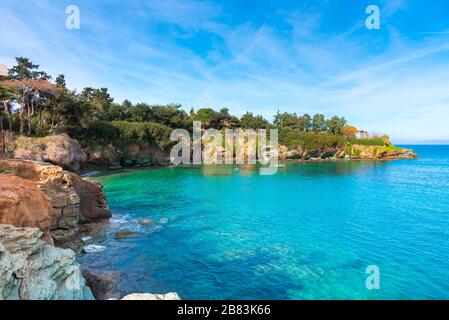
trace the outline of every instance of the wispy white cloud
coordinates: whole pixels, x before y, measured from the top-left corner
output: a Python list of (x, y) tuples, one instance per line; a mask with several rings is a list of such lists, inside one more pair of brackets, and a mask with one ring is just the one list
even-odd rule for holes
[[(412, 39), (389, 23), (380, 32), (363, 30), (363, 22), (356, 19), (344, 29), (329, 30), (328, 15), (323, 13), (332, 1), (314, 2), (307, 7), (300, 7), (294, 10), (280, 9), (269, 13), (270, 19), (255, 20), (249, 17), (233, 20), (226, 2), (219, 4), (207, 1), (133, 1), (125, 4), (121, 1), (77, 1), (81, 9), (82, 28), (78, 31), (65, 30), (65, 2), (27, 0), (25, 6), (13, 0), (2, 0), (0, 5), (0, 42), (9, 44), (0, 48), (0, 60), (11, 66), (14, 56), (27, 56), (53, 74), (65, 73), (70, 86), (80, 89), (86, 86), (107, 86), (117, 100), (148, 101), (154, 103), (180, 102), (187, 108), (209, 106), (230, 108), (232, 112), (242, 113), (248, 109), (270, 117), (279, 109), (292, 112), (305, 113), (323, 112), (328, 115), (338, 114), (346, 117), (352, 122), (366, 129), (389, 133), (395, 139), (449, 139), (449, 131), (446, 124), (449, 119), (449, 92), (445, 85), (449, 79), (447, 36), (444, 31)], [(408, 1), (397, 0), (385, 2), (383, 16), (392, 17), (409, 7)]]

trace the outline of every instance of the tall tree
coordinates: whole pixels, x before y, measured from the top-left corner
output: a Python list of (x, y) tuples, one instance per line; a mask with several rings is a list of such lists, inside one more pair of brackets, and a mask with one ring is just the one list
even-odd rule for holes
[(313, 132), (318, 133), (326, 131), (326, 125), (325, 116), (322, 114), (315, 114), (312, 119), (312, 128)]
[(46, 97), (56, 92), (56, 86), (46, 80), (40, 79), (31, 80), (8, 80), (3, 83), (6, 87), (15, 92), (15, 98), (20, 106), (19, 112), (20, 128), (20, 133), (23, 134), (25, 130), (25, 124), (28, 124), (28, 134), (31, 134), (31, 120), (35, 113), (37, 108), (41, 107)]
[(347, 123), (346, 119), (342, 117), (342, 118), (335, 116), (330, 119), (326, 121), (326, 125), (329, 133), (336, 135), (340, 135), (342, 133), (342, 129)]
[(39, 71), (39, 66), (31, 62), (28, 58), (22, 57), (16, 57), (16, 61), (17, 65), (13, 66), (9, 71), (9, 76), (11, 80), (19, 80), (17, 81), (26, 80), (35, 80), (39, 79), (44, 80), (49, 80), (52, 78), (47, 73), (43, 71)]
[(66, 83), (64, 74), (59, 74), (61, 75), (58, 75), (55, 81), (56, 85), (60, 88), (66, 88)]

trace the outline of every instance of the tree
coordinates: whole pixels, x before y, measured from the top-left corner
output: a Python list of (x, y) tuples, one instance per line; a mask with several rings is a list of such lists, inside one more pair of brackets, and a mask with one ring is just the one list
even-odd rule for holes
[(92, 120), (108, 120), (110, 109), (112, 104), (114, 100), (109, 93), (107, 88), (93, 89), (95, 88), (87, 87), (83, 89), (80, 95), (81, 99), (82, 99), (90, 104), (92, 111)]
[[(86, 128), (88, 124), (87, 115), (89, 112), (89, 107), (87, 102), (79, 98), (74, 92), (64, 89), (59, 88), (58, 93), (50, 97), (50, 101), (44, 111), (39, 113), (38, 129), (43, 129), (45, 125), (50, 125), (50, 131), (57, 129), (62, 129), (73, 132), (80, 128)], [(44, 112), (49, 116), (45, 117)]]
[(56, 92), (56, 86), (46, 80), (38, 79), (30, 80), (29, 78), (24, 80), (8, 80), (3, 82), (4, 85), (15, 93), (15, 98), (20, 106), (19, 112), (20, 128), (20, 133), (23, 135), (26, 123), (28, 126), (28, 134), (31, 134), (31, 119), (35, 114), (36, 110), (42, 106), (48, 96)]
[(303, 119), (305, 127), (305, 130), (306, 132), (311, 130), (312, 128), (312, 117), (307, 113), (303, 115)]
[(11, 80), (15, 80), (19, 81), (24, 80), (36, 80), (38, 79), (43, 80), (49, 80), (52, 78), (48, 74), (43, 71), (38, 71), (40, 65), (33, 64), (28, 58), (22, 57), (16, 57), (17, 65), (12, 67), (9, 71), (9, 76)]
[(322, 114), (315, 114), (312, 119), (312, 131), (316, 133), (318, 133), (326, 131), (326, 125), (325, 116)]
[(12, 112), (12, 105), (11, 101), (16, 97), (13, 91), (8, 88), (0, 83), (0, 127), (1, 125), (0, 131), (3, 131), (4, 128), (3, 123), (3, 114), (5, 114), (8, 121), (8, 127), (11, 132), (12, 129), (10, 116)]
[(270, 123), (260, 115), (255, 116), (250, 112), (246, 112), (240, 119), (240, 124), (242, 128), (249, 129), (266, 129), (270, 127)]
[(194, 118), (194, 120), (201, 121), (204, 126), (208, 127), (212, 126), (215, 121), (217, 115), (215, 111), (213, 109), (209, 108), (203, 108), (198, 110)]
[(358, 129), (354, 127), (349, 125), (346, 125), (342, 127), (341, 130), (342, 135), (348, 139), (354, 138), (356, 135), (358, 131)]
[(347, 122), (345, 118), (342, 117), (342, 118), (335, 116), (330, 119), (326, 121), (326, 124), (328, 132), (335, 135), (340, 135), (342, 130), (343, 126), (345, 126)]
[(61, 75), (58, 75), (55, 81), (56, 85), (60, 88), (66, 88), (66, 84), (65, 77), (63, 74), (59, 74)]

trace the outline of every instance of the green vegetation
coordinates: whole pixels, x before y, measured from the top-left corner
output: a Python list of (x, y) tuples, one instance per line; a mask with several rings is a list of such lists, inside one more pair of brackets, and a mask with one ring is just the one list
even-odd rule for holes
[(89, 125), (79, 136), (84, 143), (89, 146), (111, 144), (120, 147), (124, 146), (129, 143), (138, 143), (144, 145), (156, 145), (163, 149), (167, 148), (171, 144), (170, 139), (171, 129), (167, 126), (158, 123), (148, 122), (137, 122), (115, 121), (110, 122), (98, 121)]
[(272, 123), (262, 116), (247, 112), (240, 117), (229, 114), (229, 110), (225, 107), (216, 112), (212, 107), (201, 108), (196, 111), (192, 108), (188, 114), (179, 104), (155, 105), (144, 103), (133, 104), (128, 99), (119, 104), (114, 101), (107, 88), (85, 88), (79, 93), (67, 89), (65, 75), (58, 75), (53, 83), (50, 76), (27, 58), (16, 58), (17, 65), (9, 69), (9, 77), (0, 82), (0, 122), (4, 129), (28, 135), (43, 136), (53, 133), (63, 132), (80, 141), (82, 145), (87, 146), (111, 144), (119, 148), (129, 143), (135, 143), (159, 146), (162, 150), (171, 146), (170, 135), (172, 129), (181, 128), (191, 131), (193, 121), (201, 121), (204, 128), (215, 128), (221, 130), (229, 128), (260, 129), (279, 128), (279, 143), (290, 148), (301, 147), (309, 149), (341, 147), (353, 144), (360, 144), (366, 146), (388, 146), (387, 138), (359, 139), (353, 138), (357, 132), (356, 127), (349, 125), (346, 119), (335, 116), (327, 119), (323, 114), (318, 113), (314, 115), (290, 113), (277, 111)]
[(385, 143), (385, 138), (371, 138), (363, 139), (353, 138), (349, 140), (349, 143), (354, 145), (355, 144), (366, 146), (385, 146), (386, 142)]
[(345, 146), (347, 142), (342, 136), (325, 133), (301, 132), (291, 128), (279, 128), (279, 144), (287, 146), (288, 148), (292, 148), (301, 147), (309, 149), (328, 148)]
[(0, 174), (6, 174), (11, 173), (11, 170), (7, 168), (1, 167), (0, 168)]

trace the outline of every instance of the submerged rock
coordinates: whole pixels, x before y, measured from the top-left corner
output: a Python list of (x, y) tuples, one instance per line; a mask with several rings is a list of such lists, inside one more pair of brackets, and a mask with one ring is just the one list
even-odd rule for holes
[(9, 225), (0, 225), (0, 300), (94, 300), (91, 290), (87, 286), (78, 264), (75, 259), (75, 253), (67, 249), (56, 248), (47, 244), (41, 240), (42, 232), (36, 228), (19, 228)]
[(119, 231), (115, 233), (115, 239), (119, 239), (118, 240), (127, 238), (135, 236), (142, 235), (142, 233), (130, 231)]
[(143, 218), (139, 220), (139, 222), (141, 225), (145, 225), (146, 226), (154, 224), (154, 221), (149, 218)]

